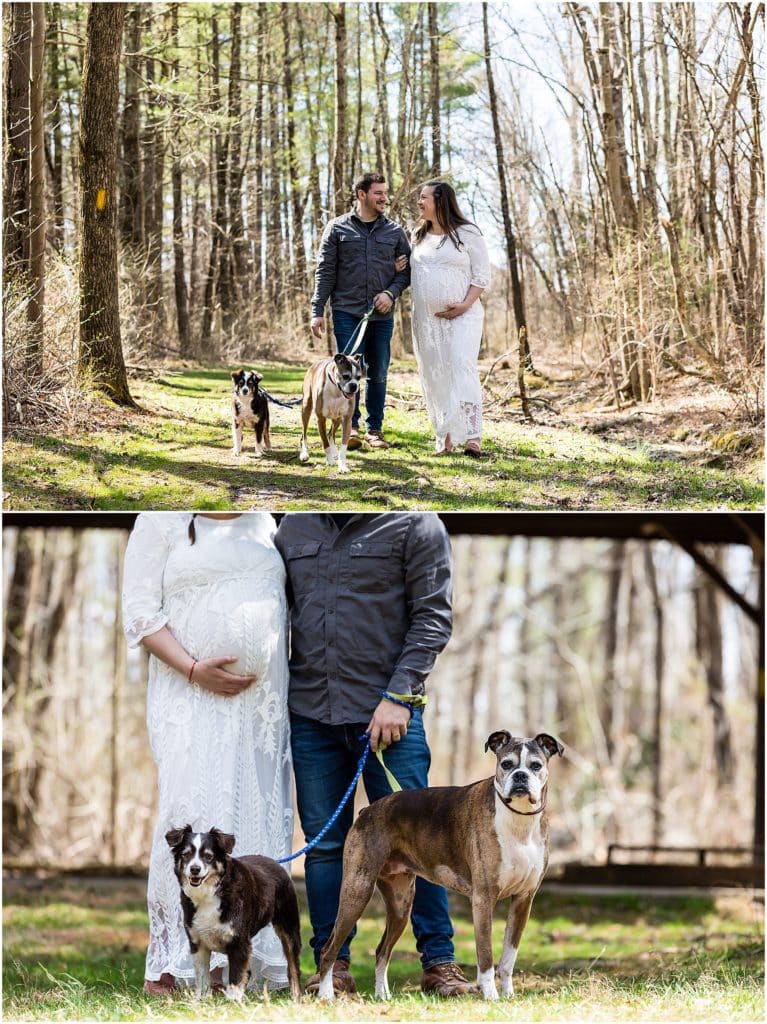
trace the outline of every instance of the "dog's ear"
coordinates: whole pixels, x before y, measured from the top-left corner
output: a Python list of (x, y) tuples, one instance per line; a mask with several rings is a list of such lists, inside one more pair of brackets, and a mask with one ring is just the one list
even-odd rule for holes
[(170, 829), (165, 835), (166, 841), (171, 848), (178, 846), (182, 841), (187, 832), (191, 833), (192, 831), (191, 825), (187, 824), (182, 828)]
[(261, 382), (263, 379), (263, 375), (256, 371), (254, 371), (253, 374), (257, 383)]
[(235, 371), (231, 371), (230, 375), (233, 381), (237, 381), (239, 379), (244, 375), (244, 371), (242, 369)]
[(343, 366), (346, 361), (350, 358), (342, 353), (336, 353), (333, 358), (336, 365)]
[(491, 749), (495, 753), (501, 748), (509, 744), (512, 738), (510, 733), (506, 730), (502, 730), (491, 733), (486, 742), (484, 750)]
[(231, 855), (235, 845), (236, 840), (234, 835), (225, 833), (214, 827), (211, 827), (210, 832), (227, 855)]
[(548, 734), (542, 733), (536, 736), (534, 740), (543, 750), (546, 755), (547, 759), (556, 754), (563, 757), (564, 751), (564, 747), (557, 739)]

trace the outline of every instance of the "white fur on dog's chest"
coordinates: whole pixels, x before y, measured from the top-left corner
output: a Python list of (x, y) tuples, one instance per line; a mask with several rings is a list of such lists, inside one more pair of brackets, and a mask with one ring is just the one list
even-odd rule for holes
[(333, 382), (328, 384), (324, 392), (322, 408), (323, 413), (328, 419), (344, 418), (349, 411), (350, 407), (353, 408), (354, 394), (349, 399), (344, 396), (337, 384)]
[[(195, 913), (190, 928), (190, 932), (194, 942), (214, 951), (225, 951), (234, 936), (234, 930), (229, 922), (221, 922), (220, 917), (220, 899), (214, 890), (203, 886), (204, 891), (198, 895), (194, 890)], [(184, 890), (191, 896), (188, 886)]]
[(494, 824), (500, 848), (501, 856), (498, 867), (499, 898), (536, 889), (542, 875), (544, 866), (544, 848), (539, 821), (530, 822), (529, 818), (516, 816), (497, 800)]

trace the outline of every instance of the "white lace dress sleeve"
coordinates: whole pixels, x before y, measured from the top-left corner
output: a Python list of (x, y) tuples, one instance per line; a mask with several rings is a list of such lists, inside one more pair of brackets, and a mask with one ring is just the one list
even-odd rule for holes
[[(200, 831), (215, 826), (236, 836), (235, 855), (262, 854), (277, 859), (290, 853), (293, 829), (292, 782), (287, 705), (288, 676), (285, 568), (274, 544), (275, 520), (267, 513), (247, 513), (229, 521), (196, 516), (194, 545), (188, 536), (189, 514), (147, 513), (139, 516), (125, 555), (124, 630), (132, 643), (166, 625), (181, 646), (196, 659), (227, 655), (238, 658), (231, 668), (235, 673), (256, 674), (256, 682), (235, 697), (221, 697), (199, 687), (154, 657), (150, 657), (147, 697), (147, 728), (158, 778), (157, 818), (150, 856), (147, 897), (150, 931), (145, 977), (153, 981), (168, 973), (183, 984), (192, 982), (194, 971), (180, 905), (180, 893), (165, 832), (188, 823)], [(252, 941), (251, 988), (281, 988), (287, 984), (286, 965), (279, 940), (271, 927), (263, 929)], [(214, 952), (211, 967), (227, 968), (227, 956)]]
[(491, 275), (490, 260), (486, 244), (482, 235), (478, 229), (472, 225), (464, 225), (460, 231), (460, 236), (468, 254), (470, 263), (470, 284), (486, 290), (490, 285)]
[(482, 437), (482, 392), (476, 368), (483, 327), (484, 313), (481, 301), (476, 300), (466, 313), (449, 321), (434, 315), (451, 304), (462, 302), (472, 284), (486, 289), (490, 281), (490, 265), (486, 246), (478, 229), (471, 224), (459, 229), (460, 247), (447, 237), (427, 234), (411, 252), (411, 270), (413, 346), (425, 401), (435, 435), (435, 448), (441, 452), (449, 435), (452, 445), (463, 445), (467, 440)]
[(143, 638), (156, 632), (166, 624), (168, 619), (163, 609), (163, 576), (169, 549), (168, 537), (157, 514), (140, 513), (128, 542), (125, 559), (122, 597), (123, 625), (129, 647), (137, 647)]

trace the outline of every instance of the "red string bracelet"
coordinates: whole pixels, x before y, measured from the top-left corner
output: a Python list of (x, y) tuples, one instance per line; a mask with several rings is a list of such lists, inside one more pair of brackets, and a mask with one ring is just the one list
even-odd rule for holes
[(198, 663), (199, 662), (195, 659), (193, 662), (188, 674), (188, 683), (191, 684), (192, 682), (192, 676), (195, 668)]

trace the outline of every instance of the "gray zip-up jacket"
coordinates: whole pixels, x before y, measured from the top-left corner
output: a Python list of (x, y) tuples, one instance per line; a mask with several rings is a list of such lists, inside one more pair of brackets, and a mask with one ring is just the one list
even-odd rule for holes
[(291, 712), (328, 724), (366, 723), (379, 703), (382, 689), (401, 694), (424, 694), (427, 676), (452, 633), (452, 558), (448, 532), (435, 513), (355, 514), (340, 531), (329, 514), (293, 513), (283, 517), (274, 541), (286, 564), (291, 605), (291, 636), (289, 705)]
[[(410, 266), (395, 275), (394, 262), (397, 256), (410, 253), (410, 245), (402, 227), (384, 215), (379, 215), (369, 232), (355, 211), (351, 211), (329, 222), (322, 236), (315, 275), (315, 288), (311, 303), (313, 317), (324, 316), (325, 305), (330, 298), (332, 310), (339, 310), (361, 317), (367, 312), (377, 294), (388, 289), (396, 300), (410, 283)], [(393, 309), (387, 314), (374, 312), (371, 319), (386, 320), (393, 316)]]

